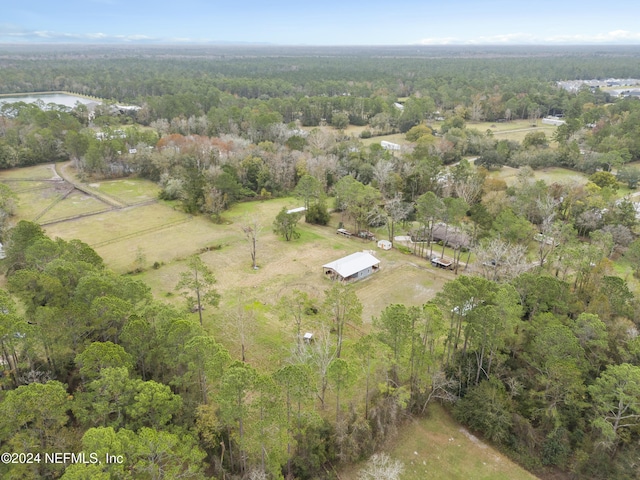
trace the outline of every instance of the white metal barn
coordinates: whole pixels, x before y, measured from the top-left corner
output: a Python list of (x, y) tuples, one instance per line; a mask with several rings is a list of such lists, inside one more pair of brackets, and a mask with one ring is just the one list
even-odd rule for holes
[(369, 253), (365, 252), (357, 252), (347, 256), (324, 265), (323, 266), (324, 274), (332, 280), (339, 280), (345, 282), (350, 282), (359, 280), (379, 271), (380, 260)]

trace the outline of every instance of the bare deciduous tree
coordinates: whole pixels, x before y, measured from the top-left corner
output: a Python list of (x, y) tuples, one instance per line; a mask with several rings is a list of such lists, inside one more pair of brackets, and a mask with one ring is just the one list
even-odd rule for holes
[(439, 400), (451, 403), (455, 402), (458, 398), (453, 392), (459, 389), (459, 382), (454, 379), (449, 379), (442, 370), (437, 370), (431, 378), (431, 387), (422, 406), (422, 414), (424, 414), (428, 406), (432, 400)]
[(398, 480), (404, 469), (404, 465), (401, 461), (392, 459), (385, 453), (372, 455), (363, 469), (358, 473), (358, 480)]
[(258, 268), (257, 265), (256, 255), (257, 251), (257, 243), (258, 237), (262, 230), (262, 226), (259, 221), (257, 216), (252, 216), (250, 217), (246, 217), (241, 224), (241, 228), (249, 244), (249, 248), (251, 256), (253, 269), (255, 270)]
[(480, 275), (489, 280), (496, 281), (506, 281), (517, 276), (530, 268), (531, 264), (527, 263), (526, 256), (526, 247), (522, 245), (506, 242), (499, 238), (495, 238), (487, 242), (485, 242), (479, 245), (476, 252), (477, 264)]
[(474, 174), (461, 181), (455, 183), (454, 189), (458, 197), (464, 199), (467, 204), (472, 205), (481, 197), (484, 182), (484, 178), (480, 175)]

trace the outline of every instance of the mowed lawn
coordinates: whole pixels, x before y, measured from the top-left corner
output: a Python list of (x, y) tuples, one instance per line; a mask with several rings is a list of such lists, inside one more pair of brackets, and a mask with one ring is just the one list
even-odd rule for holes
[[(534, 171), (534, 176), (535, 180), (542, 180), (549, 185), (554, 183), (567, 184), (575, 183), (585, 185), (588, 181), (587, 176), (580, 172), (560, 167), (550, 167)], [(504, 180), (509, 186), (514, 185), (517, 181), (517, 175), (520, 169), (504, 166), (500, 170), (490, 172), (491, 176)]]
[(53, 222), (78, 216), (107, 211), (111, 208), (110, 206), (92, 196), (87, 195), (79, 191), (75, 190), (63, 199), (54, 202), (49, 206), (52, 207), (38, 218), (38, 222), (45, 223)]
[[(402, 428), (399, 434), (391, 443), (387, 451), (389, 456), (402, 462), (405, 468), (400, 480), (437, 480), (441, 479), (454, 480), (533, 480), (537, 478), (513, 462), (505, 456), (470, 433), (454, 421), (448, 413), (441, 406), (434, 404), (429, 408), (427, 418), (413, 420)], [(340, 473), (341, 480), (357, 480), (358, 471), (365, 465), (361, 463)]]
[[(368, 322), (390, 303), (422, 304), (432, 298), (451, 274), (431, 267), (423, 260), (394, 251), (385, 252), (377, 248), (375, 242), (365, 242), (360, 239), (343, 237), (336, 234), (334, 226), (322, 227), (299, 222), (301, 237), (288, 243), (272, 232), (272, 221), (283, 206), (292, 207), (297, 205), (294, 199), (276, 199), (265, 202), (251, 202), (238, 205), (225, 215), (228, 223), (221, 225), (210, 224), (209, 246), (215, 247), (202, 253), (201, 257), (217, 277), (217, 288), (222, 296), (220, 309), (233, 308), (240, 302), (248, 303), (257, 299), (273, 307), (282, 296), (297, 290), (305, 291), (321, 300), (322, 292), (331, 286), (331, 282), (324, 278), (322, 265), (358, 251), (373, 250), (381, 261), (381, 268), (379, 272), (364, 280), (354, 284), (354, 288), (363, 305), (364, 323)], [(182, 259), (168, 263), (157, 270), (150, 269), (142, 275), (160, 297), (171, 296), (180, 273), (185, 268)], [(263, 227), (258, 239), (257, 258), (259, 270), (252, 270), (249, 244), (241, 230), (242, 223), (249, 214), (258, 216)], [(194, 222), (190, 222), (177, 229), (176, 235), (181, 236), (185, 241)], [(205, 245), (194, 246), (192, 254)]]
[[(305, 224), (303, 219), (299, 225), (301, 238), (287, 242), (272, 232), (272, 221), (283, 206), (289, 208), (299, 206), (294, 199), (282, 198), (261, 202), (250, 202), (237, 205), (225, 214), (225, 224), (217, 225), (209, 222), (208, 246), (214, 247), (199, 254), (218, 280), (215, 286), (221, 297), (218, 307), (207, 307), (203, 313), (205, 327), (237, 357), (240, 353), (239, 341), (234, 333), (233, 318), (246, 308), (252, 308), (255, 321), (254, 331), (250, 336), (247, 356), (248, 362), (260, 369), (274, 370), (287, 357), (294, 344), (293, 323), (281, 319), (278, 304), (279, 300), (297, 290), (306, 292), (319, 307), (324, 299), (324, 291), (333, 285), (323, 274), (322, 265), (358, 251), (372, 250), (381, 261), (381, 271), (352, 285), (363, 307), (362, 325), (348, 325), (346, 339), (354, 340), (371, 330), (373, 318), (378, 316), (387, 305), (394, 303), (420, 305), (432, 299), (445, 282), (454, 278), (452, 273), (432, 268), (426, 261), (394, 251), (383, 251), (377, 248), (376, 243), (337, 235), (335, 230), (340, 216), (334, 214), (330, 226), (325, 227)], [(149, 268), (139, 276), (150, 287), (155, 296), (183, 308), (184, 300), (175, 290), (181, 274), (187, 269), (183, 257), (166, 263), (157, 269)], [(253, 271), (248, 242), (240, 228), (249, 215), (256, 215), (263, 228), (258, 239), (257, 260), (259, 268)], [(318, 332), (320, 318), (312, 316), (305, 319), (302, 326), (304, 331)], [(187, 243), (194, 220), (176, 229), (176, 237)], [(130, 259), (136, 254), (134, 244), (130, 242)], [(99, 253), (109, 258), (104, 249), (98, 249)], [(193, 244), (192, 253), (196, 253), (199, 249)], [(151, 262), (150, 253), (146, 252), (147, 259)]]
[[(148, 284), (156, 297), (182, 308), (184, 300), (174, 291), (181, 273), (186, 270), (186, 258), (198, 253), (217, 278), (216, 290), (221, 294), (220, 307), (204, 310), (205, 326), (233, 352), (237, 349), (237, 342), (227, 327), (228, 320), (247, 305), (260, 305), (256, 318), (255, 346), (249, 354), (265, 362), (285, 358), (292, 341), (291, 326), (281, 321), (276, 307), (280, 299), (298, 289), (307, 292), (318, 306), (323, 302), (325, 292), (332, 284), (323, 274), (322, 265), (358, 251), (371, 250), (382, 260), (380, 272), (352, 286), (363, 306), (363, 325), (352, 325), (346, 335), (354, 339), (371, 329), (371, 322), (391, 303), (419, 305), (432, 299), (445, 282), (454, 278), (451, 273), (432, 268), (425, 260), (393, 250), (386, 252), (377, 248), (376, 243), (355, 238), (345, 238), (335, 233), (341, 216), (333, 215), (330, 226), (325, 227), (306, 224), (302, 218), (299, 224), (300, 238), (287, 242), (272, 231), (273, 220), (281, 209), (299, 207), (301, 202), (293, 198), (282, 198), (238, 204), (224, 214), (220, 225), (205, 217), (187, 215), (177, 206), (162, 202), (118, 208), (113, 208), (94, 197), (75, 191), (63, 200), (59, 191), (42, 189), (49, 192), (37, 203), (34, 195), (32, 204), (37, 204), (32, 216), (51, 206), (42, 219), (49, 220), (77, 215), (75, 219), (48, 224), (43, 228), (51, 238), (80, 239), (93, 247), (111, 269), (118, 273), (127, 273), (141, 266), (145, 270), (136, 276)], [(141, 200), (156, 188), (143, 181), (125, 179), (117, 181), (95, 182), (91, 188), (124, 203)], [(253, 216), (262, 227), (258, 238), (257, 259), (259, 270), (252, 269), (249, 244), (241, 228)], [(317, 318), (310, 318), (303, 328), (317, 332)], [(92, 215), (80, 216), (102, 208), (112, 208)], [(19, 212), (21, 218), (31, 219)]]
[[(146, 252), (151, 262), (169, 260), (175, 257), (173, 250), (175, 245), (170, 236), (179, 236), (182, 243), (195, 244), (201, 239), (199, 234), (192, 239), (188, 231), (183, 228), (184, 224), (191, 221), (191, 217), (185, 213), (162, 204), (151, 204), (142, 206), (111, 210), (99, 214), (44, 226), (48, 236), (66, 239), (79, 239), (93, 247), (105, 260), (110, 267), (121, 274), (126, 270), (126, 263), (132, 263), (135, 258), (135, 253), (128, 260), (126, 253), (133, 244), (133, 249), (141, 248)], [(116, 246), (113, 250), (101, 250), (109, 245)], [(182, 226), (176, 233), (170, 230)]]
[(69, 190), (70, 186), (64, 183), (56, 173), (53, 165), (39, 165), (31, 167), (5, 170), (0, 170), (0, 181), (13, 191), (16, 195), (16, 218), (33, 221), (49, 207), (56, 202)]
[(36, 166), (4, 170), (0, 171), (0, 180), (50, 180), (58, 177), (52, 164), (42, 164)]
[(13, 182), (9, 182), (5, 184), (16, 193), (17, 198), (16, 203), (16, 215), (18, 218), (30, 221), (34, 221), (49, 208), (61, 199), (69, 190), (70, 186), (61, 182), (29, 182), (26, 188), (21, 188), (23, 184), (19, 185)]
[(539, 120), (535, 126), (528, 120), (513, 120), (509, 122), (467, 122), (466, 127), (469, 129), (474, 129), (484, 133), (490, 129), (496, 140), (508, 140), (522, 142), (528, 133), (537, 132), (544, 132), (550, 144), (552, 142), (552, 138), (557, 128), (556, 126), (543, 124)]
[(155, 183), (148, 180), (136, 178), (128, 178), (124, 179), (94, 182), (88, 185), (95, 190), (128, 205), (133, 205), (156, 200), (160, 191), (160, 187)]

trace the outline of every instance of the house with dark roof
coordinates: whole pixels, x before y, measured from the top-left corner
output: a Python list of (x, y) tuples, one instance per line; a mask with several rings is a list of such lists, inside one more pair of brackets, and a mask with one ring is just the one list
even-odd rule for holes
[(439, 223), (434, 226), (432, 234), (434, 242), (446, 242), (448, 246), (457, 247), (464, 247), (469, 248), (471, 244), (471, 238), (459, 228), (454, 226), (449, 226)]

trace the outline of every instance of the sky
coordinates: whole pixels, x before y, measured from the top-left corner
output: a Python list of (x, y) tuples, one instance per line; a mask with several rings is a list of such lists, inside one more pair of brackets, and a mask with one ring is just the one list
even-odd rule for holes
[(398, 0), (394, 1), (304, 0), (172, 0), (64, 0), (57, 2), (50, 0), (0, 0), (0, 43), (104, 43), (211, 44), (222, 43), (292, 45), (571, 45), (597, 44), (620, 45), (640, 45), (640, 1), (619, 0), (611, 4), (602, 1), (582, 0), (479, 0)]

